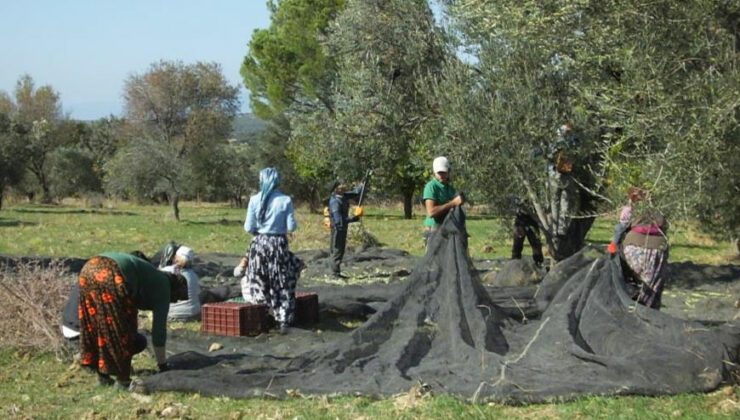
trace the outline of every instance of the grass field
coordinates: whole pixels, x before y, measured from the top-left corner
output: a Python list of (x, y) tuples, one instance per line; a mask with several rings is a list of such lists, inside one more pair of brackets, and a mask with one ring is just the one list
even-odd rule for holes
[[(726, 387), (714, 393), (656, 397), (587, 397), (568, 402), (511, 407), (494, 404), (474, 405), (446, 396), (419, 395), (413, 391), (393, 398), (375, 400), (362, 397), (303, 397), (298, 393), (282, 401), (209, 398), (191, 394), (166, 393), (144, 396), (98, 387), (93, 377), (81, 371), (69, 360), (60, 360), (49, 354), (21, 354), (12, 348), (0, 349), (0, 418), (152, 418), (169, 417), (192, 418), (489, 418), (521, 417), (526, 418), (740, 418), (740, 387)], [(88, 257), (104, 250), (140, 250), (153, 255), (169, 238), (190, 245), (198, 252), (222, 252), (238, 254), (244, 251), (250, 237), (241, 229), (245, 210), (210, 204), (184, 203), (181, 210), (182, 222), (175, 222), (165, 206), (139, 206), (126, 203), (108, 203), (102, 208), (86, 208), (76, 203), (57, 206), (13, 205), (0, 210), (0, 250), (2, 254)], [(421, 208), (417, 208), (415, 220), (403, 220), (400, 208), (375, 208), (369, 206), (363, 225), (386, 246), (405, 249), (418, 256), (423, 252), (420, 236)], [(671, 261), (687, 260), (707, 264), (723, 264), (731, 262), (733, 251), (729, 243), (716, 242), (699, 233), (692, 223), (673, 223)], [(500, 220), (480, 215), (474, 207), (469, 213), (470, 250), (474, 258), (508, 257), (510, 244), (508, 228)], [(290, 245), (295, 250), (327, 248), (327, 235), (321, 226), (321, 216), (302, 209), (297, 213), (300, 228)], [(611, 220), (598, 220), (589, 237), (590, 242), (604, 244), (610, 239), (612, 228)], [(154, 362), (148, 354), (135, 357), (134, 366), (137, 370), (154, 369)], [(191, 326), (172, 324), (171, 328), (187, 328)]]
[[(262, 399), (240, 400), (202, 397), (196, 394), (162, 393), (149, 396), (136, 395), (97, 386), (92, 376), (82, 372), (71, 362), (62, 363), (47, 355), (35, 356), (21, 356), (9, 351), (2, 351), (0, 355), (0, 417), (5, 418), (64, 418), (87, 419), (112, 418), (160, 418), (170, 416), (183, 418), (252, 419), (324, 419), (417, 418), (564, 418), (656, 419), (671, 418), (738, 418), (738, 388), (727, 387), (710, 394), (696, 394), (662, 397), (589, 397), (570, 402), (513, 407), (494, 404), (471, 404), (446, 396), (418, 396), (413, 392), (382, 400), (357, 397), (304, 397), (296, 395), (280, 401)], [(134, 362), (138, 369), (149, 364), (150, 357), (144, 356)]]
[[(101, 208), (86, 208), (77, 204), (55, 206), (25, 205), (9, 206), (0, 211), (0, 253), (11, 255), (71, 256), (84, 258), (106, 250), (128, 251), (138, 249), (149, 255), (154, 254), (170, 239), (190, 245), (198, 252), (221, 252), (237, 254), (243, 253), (251, 237), (242, 230), (245, 210), (214, 204), (182, 203), (181, 208), (181, 222), (172, 219), (170, 208), (163, 206), (142, 206), (119, 202), (109, 202)], [(368, 206), (362, 225), (385, 246), (406, 250), (420, 256), (424, 251), (421, 239), (422, 207), (417, 208), (413, 220), (403, 219), (401, 208)], [(732, 245), (727, 242), (716, 242), (700, 232), (692, 223), (674, 222), (669, 233), (671, 241), (671, 261), (693, 261), (697, 263), (721, 264), (730, 262), (733, 256)], [(479, 213), (479, 207), (469, 210), (467, 227), (470, 235), (470, 253), (475, 258), (509, 257), (511, 244), (509, 222)], [(310, 213), (307, 209), (299, 209), (297, 213), (299, 228), (291, 242), (291, 249), (298, 250), (328, 248), (328, 232), (322, 228), (322, 215)], [(598, 219), (587, 238), (590, 243), (605, 244), (611, 239), (614, 220)]]

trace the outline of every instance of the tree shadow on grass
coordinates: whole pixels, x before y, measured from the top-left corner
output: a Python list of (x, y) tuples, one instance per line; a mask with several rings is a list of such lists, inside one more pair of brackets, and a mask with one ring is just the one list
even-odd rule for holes
[(676, 287), (688, 289), (693, 289), (702, 286), (714, 286), (719, 288), (740, 280), (740, 265), (718, 265), (698, 264), (691, 262), (679, 262), (673, 263), (669, 262), (666, 267), (666, 287), (671, 288)]
[[(378, 214), (365, 214), (362, 219), (385, 220), (411, 220), (405, 218), (403, 214), (395, 213), (391, 214), (383, 213)], [(476, 214), (472, 215), (466, 215), (466, 220), (495, 220), (500, 218), (500, 216), (490, 215), (485, 215)], [(422, 220), (426, 217), (426, 213), (415, 213), (411, 219), (418, 219)]]
[(240, 220), (231, 220), (222, 218), (218, 220), (200, 221), (195, 221), (189, 220), (183, 221), (183, 224), (190, 225), (221, 225), (225, 226), (232, 225), (242, 225), (244, 221)]
[[(469, 220), (498, 220), (502, 218), (502, 216), (495, 215), (477, 214), (479, 215), (474, 214), (472, 215), (466, 215), (466, 219)], [(511, 217), (512, 222), (513, 221), (514, 217)]]
[(401, 214), (365, 214), (364, 216), (363, 214), (363, 219), (384, 220), (405, 220), (404, 216)]
[(671, 248), (678, 248), (697, 249), (707, 251), (718, 251), (722, 249), (722, 247), (718, 245), (703, 245), (699, 244), (681, 243), (677, 243), (673, 242), (675, 243), (671, 243)]
[(33, 226), (37, 225), (37, 223), (27, 222), (16, 220), (4, 219), (0, 219), (0, 228), (3, 227), (14, 227), (29, 226)]
[(85, 209), (41, 208), (36, 208), (32, 209), (26, 208), (16, 208), (12, 211), (20, 213), (33, 213), (56, 214), (92, 214), (115, 215), (119, 215), (134, 216), (139, 214), (137, 213), (128, 211), (116, 210), (94, 209)]

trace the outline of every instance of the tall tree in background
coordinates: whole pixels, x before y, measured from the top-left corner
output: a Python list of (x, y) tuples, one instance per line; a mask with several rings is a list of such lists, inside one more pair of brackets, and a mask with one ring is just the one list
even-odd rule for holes
[(286, 191), (308, 200), (314, 208), (321, 192), (319, 186), (324, 185), (332, 175), (332, 170), (325, 159), (317, 166), (313, 160), (307, 165), (303, 153), (314, 151), (304, 150), (294, 153), (288, 150), (295, 120), (305, 115), (332, 114), (334, 109), (333, 96), (336, 79), (336, 62), (322, 47), (322, 42), (326, 38), (329, 24), (345, 6), (345, 0), (280, 0), (269, 2), (271, 20), (269, 28), (257, 30), (253, 33), (249, 45), (249, 50), (243, 62), (241, 70), (245, 85), (250, 92), (251, 108), (258, 117), (270, 123), (265, 133), (257, 137), (250, 147), (258, 153), (258, 164), (279, 167), (283, 185)]
[(2, 209), (3, 200), (6, 188), (16, 185), (23, 178), (24, 164), (22, 157), (23, 145), (22, 136), (16, 130), (18, 127), (14, 125), (9, 115), (12, 103), (7, 96), (0, 94), (0, 209)]
[(13, 99), (6, 94), (4, 102), (11, 102), (3, 106), (9, 111), (7, 115), (15, 126), (14, 131), (24, 144), (21, 158), (37, 181), (41, 190), (41, 201), (49, 203), (51, 199), (49, 172), (49, 157), (54, 150), (70, 141), (70, 125), (66, 118), (63, 114), (59, 95), (52, 87), (47, 85), (36, 88), (34, 81), (29, 75), (24, 75), (17, 81)]
[(318, 102), (317, 106), (333, 109), (331, 94), (334, 80), (335, 64), (332, 58), (324, 53), (320, 45), (321, 38), (325, 36), (328, 24), (344, 6), (345, 0), (279, 0), (267, 2), (271, 12), (270, 28), (255, 30), (249, 43), (249, 50), (243, 62), (241, 70), (245, 85), (250, 92), (250, 101), (253, 112), (262, 119), (269, 120), (280, 117), (292, 105), (314, 106), (314, 101)]
[(441, 69), (447, 55), (444, 39), (435, 24), (433, 15), (426, 1), (375, 0), (371, 1), (359, 1), (349, 0), (345, 8), (331, 25), (326, 44), (327, 52), (337, 63), (337, 79), (332, 101), (334, 108), (307, 112), (297, 112), (292, 121), (292, 149), (302, 156), (301, 168), (330, 167), (335, 174), (359, 180), (365, 169), (375, 169), (374, 188), (402, 195), (405, 218), (411, 218), (414, 193), (418, 191), (424, 181), (423, 173), (431, 158), (428, 148), (432, 141), (423, 135), (421, 128), (432, 111), (427, 100), (427, 93), (419, 81)]
[[(458, 85), (442, 84), (438, 90), (446, 107), (444, 124), (450, 138), (458, 139), (455, 150), (480, 175), (477, 183), (497, 197), (512, 193), (526, 196), (535, 208), (555, 258), (565, 258), (580, 247), (593, 215), (591, 206), (583, 207), (584, 200), (592, 200), (620, 197), (627, 185), (636, 184), (652, 190), (653, 204), (672, 214), (702, 199), (701, 185), (712, 179), (710, 168), (727, 145), (737, 125), (738, 69), (735, 32), (717, 16), (727, 16), (719, 10), (728, 5), (722, 0), (700, 0), (688, 3), (643, 0), (584, 2), (557, 1), (541, 2), (460, 0), (447, 2), (462, 32), (479, 51), (477, 64), (452, 68), (445, 82), (458, 81)], [(564, 236), (556, 224), (562, 214), (551, 192), (559, 189), (545, 168), (553, 166), (559, 147), (554, 131), (566, 120), (573, 121), (579, 141), (572, 143), (566, 156), (571, 161), (573, 173), (567, 181), (578, 199), (566, 202), (571, 210)], [(499, 159), (480, 159), (493, 155)]]
[(156, 200), (164, 194), (172, 203), (175, 220), (179, 220), (179, 213), (178, 202), (180, 195), (192, 192), (191, 186), (188, 182), (192, 176), (191, 167), (185, 159), (178, 156), (176, 148), (172, 145), (152, 138), (139, 138), (128, 143), (119, 149), (114, 157), (106, 163), (106, 169), (105, 188), (107, 192), (120, 196), (142, 200)]
[[(172, 206), (175, 218), (179, 220), (179, 200), (188, 175), (192, 173), (192, 157), (208, 157), (207, 151), (225, 143), (231, 132), (233, 120), (238, 110), (238, 87), (230, 85), (224, 76), (218, 64), (200, 62), (189, 65), (178, 62), (161, 61), (152, 65), (146, 73), (129, 76), (125, 83), (124, 94), (127, 118), (130, 124), (135, 128), (134, 137), (121, 153), (132, 159), (138, 159), (151, 164), (141, 165), (137, 162), (130, 162), (131, 166), (127, 171), (125, 164), (111, 163), (108, 179), (116, 182), (107, 184), (112, 186), (121, 178), (146, 179), (158, 176), (165, 181), (168, 200)], [(151, 150), (151, 155), (161, 159), (158, 163), (147, 158), (146, 150)], [(130, 170), (148, 171), (148, 174), (126, 174)], [(152, 187), (161, 183), (137, 183), (136, 185)]]
[(93, 170), (96, 176), (102, 181), (105, 177), (104, 167), (108, 160), (112, 159), (119, 147), (124, 144), (124, 140), (130, 137), (131, 126), (124, 119), (112, 116), (104, 118), (101, 118), (86, 125), (84, 135), (82, 135), (76, 145), (82, 152), (91, 157), (93, 164)]

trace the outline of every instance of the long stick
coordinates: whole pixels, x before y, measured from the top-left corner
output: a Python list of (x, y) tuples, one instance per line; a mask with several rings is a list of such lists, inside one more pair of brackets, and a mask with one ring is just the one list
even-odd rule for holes
[(363, 179), (363, 184), (358, 202), (358, 207), (360, 207), (364, 198), (365, 193), (369, 176), (371, 174), (372, 170), (368, 170), (365, 175)]

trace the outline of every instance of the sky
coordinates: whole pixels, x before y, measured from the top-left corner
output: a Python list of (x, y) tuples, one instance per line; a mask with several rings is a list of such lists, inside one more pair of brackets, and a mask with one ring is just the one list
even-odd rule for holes
[(242, 86), (242, 111), (248, 112), (248, 97), (239, 72), (253, 30), (269, 27), (269, 13), (264, 0), (0, 0), (0, 90), (12, 94), (20, 75), (30, 74), (37, 87), (50, 84), (60, 95), (64, 111), (74, 119), (91, 120), (121, 114), (123, 107), (122, 94), (124, 81), (129, 75), (145, 73), (151, 64), (161, 60), (178, 60), (188, 64), (200, 61), (219, 63), (225, 76), (231, 84)]

